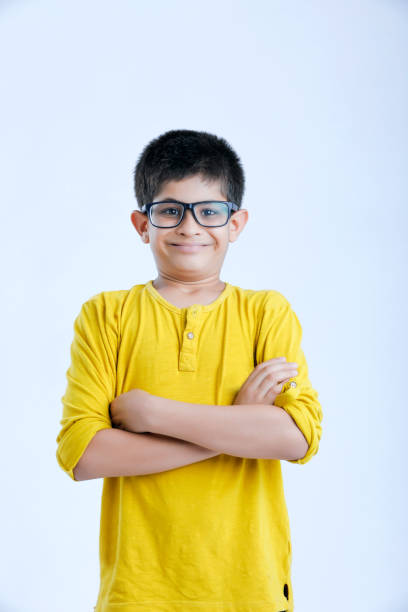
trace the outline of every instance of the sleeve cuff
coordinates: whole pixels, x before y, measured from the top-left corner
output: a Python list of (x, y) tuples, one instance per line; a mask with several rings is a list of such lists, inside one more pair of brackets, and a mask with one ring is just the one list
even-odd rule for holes
[(58, 463), (63, 470), (69, 475), (71, 479), (77, 482), (74, 477), (73, 471), (86, 448), (97, 431), (104, 429), (112, 428), (112, 424), (98, 419), (93, 419), (85, 418), (77, 421), (71, 425), (70, 429), (66, 432), (64, 437), (58, 436), (57, 441), (59, 445), (56, 452), (56, 456)]
[(305, 464), (317, 453), (322, 430), (320, 423), (316, 421), (315, 415), (317, 411), (321, 416), (321, 406), (317, 399), (317, 394), (312, 388), (308, 393), (300, 395), (299, 386), (295, 388), (289, 387), (290, 383), (287, 383), (280, 394), (275, 398), (274, 404), (284, 409), (292, 418), (304, 436), (308, 444), (308, 449), (304, 457), (292, 460), (287, 460), (291, 463)]

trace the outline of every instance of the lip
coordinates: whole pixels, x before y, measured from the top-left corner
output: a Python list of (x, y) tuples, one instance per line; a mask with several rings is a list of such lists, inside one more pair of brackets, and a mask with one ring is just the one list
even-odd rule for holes
[(203, 248), (209, 245), (205, 244), (179, 244), (169, 243), (169, 246), (172, 246), (178, 249), (179, 251), (184, 252), (190, 252), (192, 253), (197, 252), (202, 248)]

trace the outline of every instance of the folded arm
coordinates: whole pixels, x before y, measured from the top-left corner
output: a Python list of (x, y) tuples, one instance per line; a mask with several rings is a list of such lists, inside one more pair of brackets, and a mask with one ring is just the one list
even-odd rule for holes
[(218, 453), (182, 440), (154, 434), (139, 434), (113, 429), (109, 409), (110, 403), (115, 399), (116, 362), (118, 339), (118, 328), (112, 323), (119, 320), (121, 305), (120, 300), (114, 299), (116, 294), (101, 293), (84, 303), (74, 323), (74, 336), (71, 346), (71, 363), (67, 371), (67, 388), (62, 398), (63, 412), (57, 439), (56, 457), (59, 465), (73, 481), (118, 476), (129, 476), (159, 472), (191, 464), (214, 456)]
[(113, 426), (134, 432), (148, 432), (165, 435), (191, 442), (220, 453), (249, 458), (282, 459), (297, 459), (303, 457), (307, 451), (308, 443), (292, 418), (283, 408), (268, 404), (244, 404), (222, 405), (200, 404), (174, 400), (152, 394), (141, 389), (135, 388), (115, 398), (111, 404), (110, 411)]
[(303, 435), (289, 414), (283, 409), (274, 405), (206, 405), (177, 401), (152, 395), (148, 408), (144, 411), (145, 417), (144, 427), (151, 432), (179, 438), (205, 447), (217, 452), (242, 457), (272, 459), (299, 459), (307, 453), (308, 445)]
[(218, 453), (185, 441), (165, 436), (148, 433), (140, 434), (111, 428), (98, 431), (93, 437), (73, 470), (74, 479), (78, 481), (99, 478), (142, 475), (161, 472), (197, 462), (217, 455)]

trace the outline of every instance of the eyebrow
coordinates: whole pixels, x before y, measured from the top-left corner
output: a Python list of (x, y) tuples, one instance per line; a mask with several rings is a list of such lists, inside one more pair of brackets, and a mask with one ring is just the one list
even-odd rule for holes
[(165, 201), (176, 203), (182, 203), (181, 201), (171, 198), (165, 198), (167, 197), (163, 198), (159, 201)]
[[(182, 203), (184, 202), (168, 197), (170, 198), (165, 198), (167, 197), (163, 198), (159, 201), (167, 202), (178, 203)], [(198, 201), (198, 203), (203, 202), (223, 202), (226, 200), (221, 200), (209, 199), (211, 200)]]

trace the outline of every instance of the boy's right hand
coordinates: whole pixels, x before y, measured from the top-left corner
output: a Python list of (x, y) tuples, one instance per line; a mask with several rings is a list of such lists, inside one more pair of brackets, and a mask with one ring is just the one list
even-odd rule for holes
[(286, 357), (280, 357), (271, 359), (256, 366), (242, 386), (234, 398), (233, 405), (240, 404), (267, 404), (272, 405), (275, 399), (281, 392), (284, 384), (298, 374), (298, 364), (294, 362), (286, 362)]

